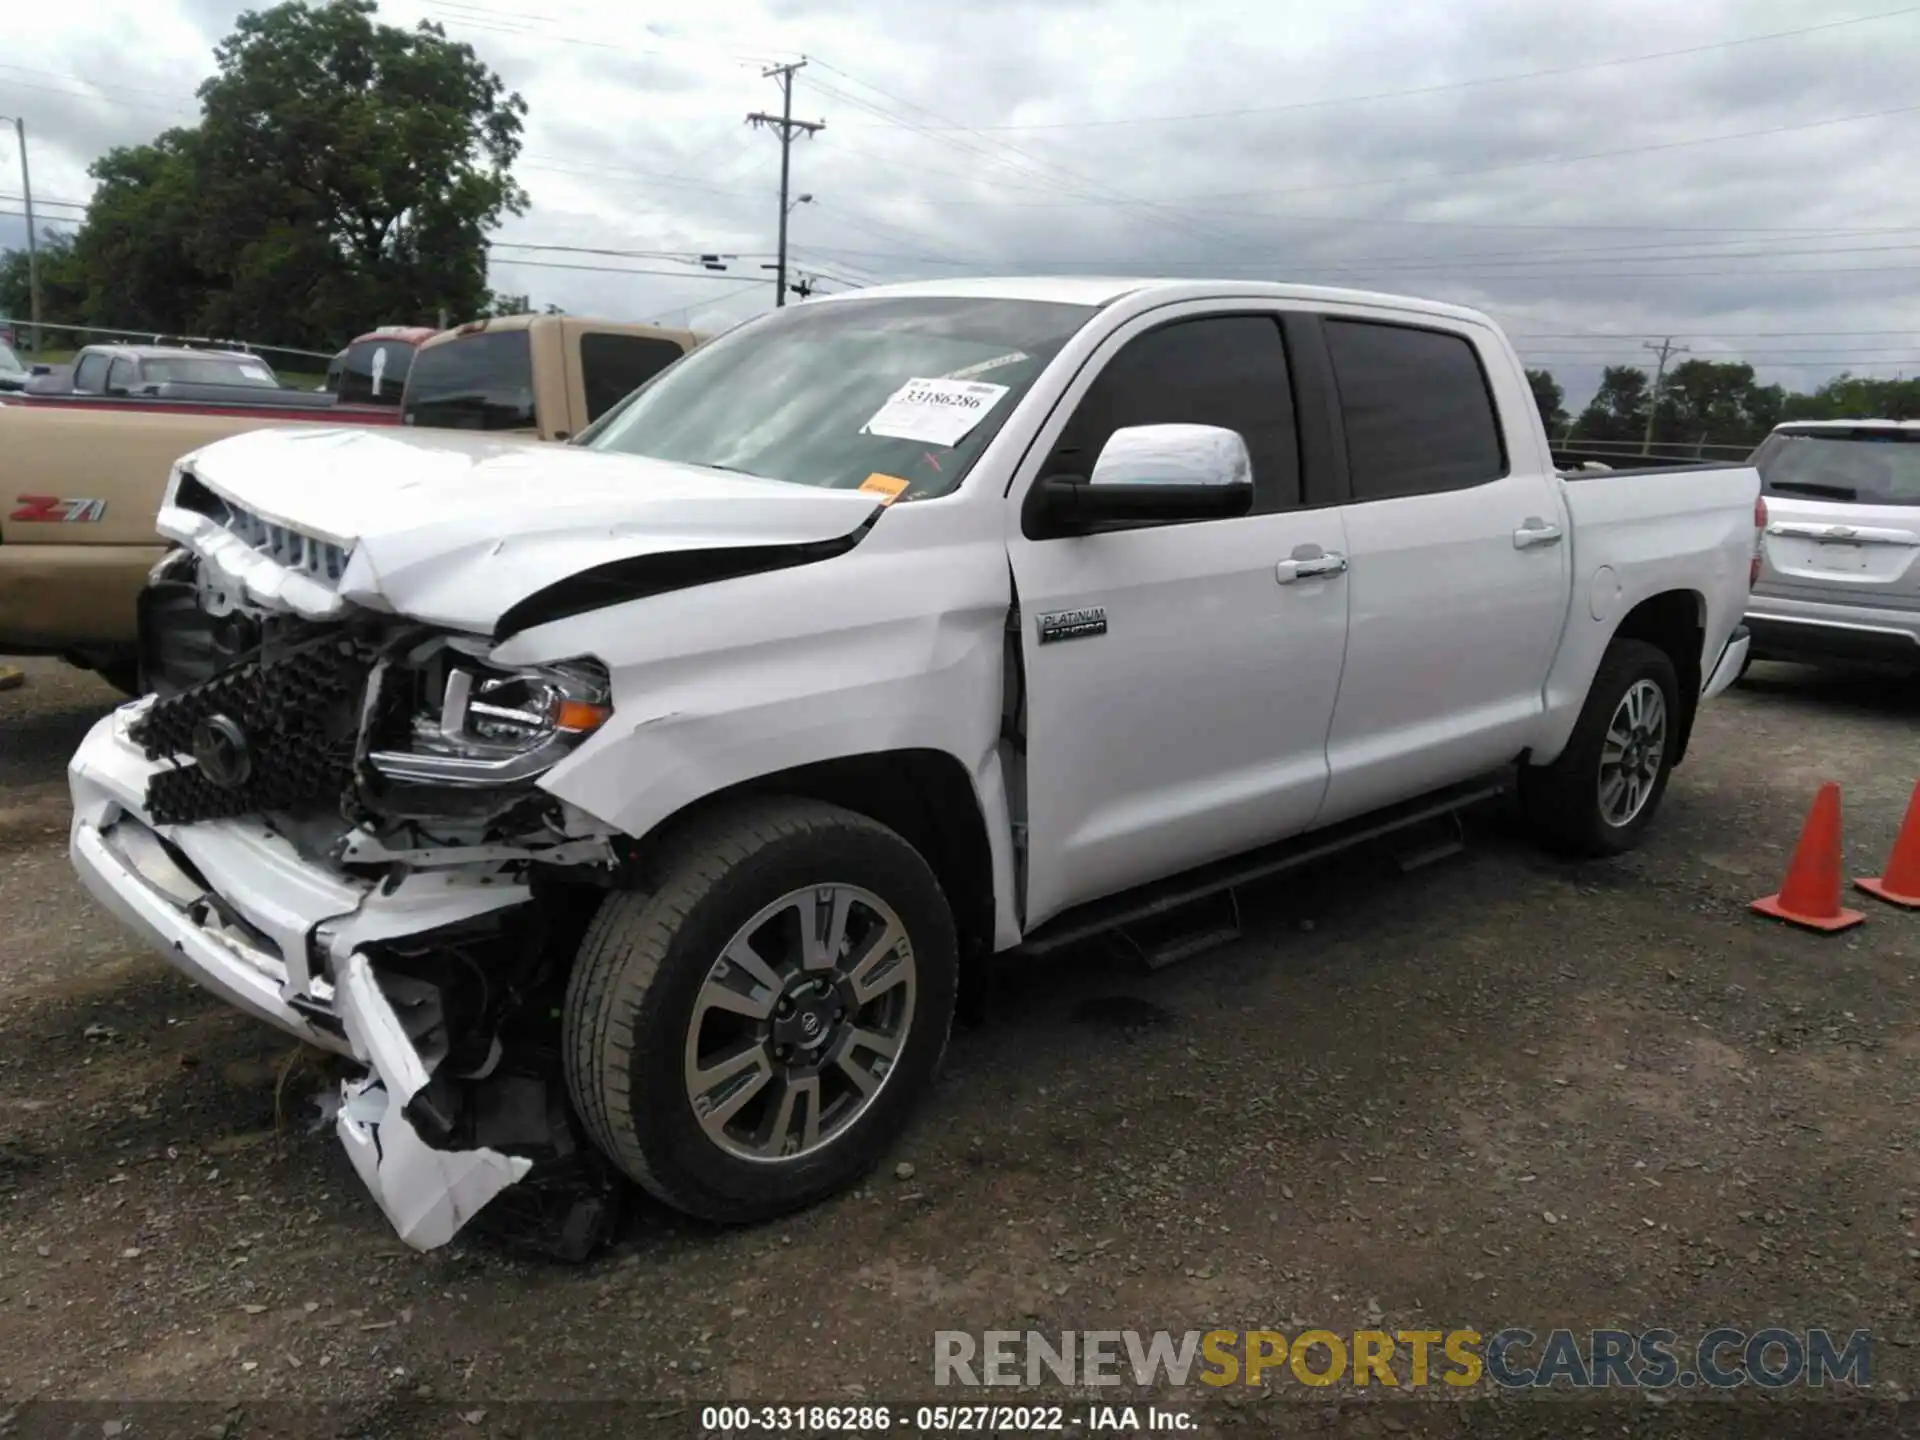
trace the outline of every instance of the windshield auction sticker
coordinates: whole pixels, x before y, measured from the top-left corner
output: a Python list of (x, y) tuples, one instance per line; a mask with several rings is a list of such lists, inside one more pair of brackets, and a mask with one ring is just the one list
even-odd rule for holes
[(862, 428), (861, 433), (950, 447), (959, 443), (992, 409), (1010, 388), (983, 382), (933, 378), (913, 378), (897, 389)]

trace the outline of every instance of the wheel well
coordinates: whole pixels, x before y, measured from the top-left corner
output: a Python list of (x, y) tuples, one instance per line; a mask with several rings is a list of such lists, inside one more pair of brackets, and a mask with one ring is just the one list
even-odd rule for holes
[(995, 918), (991, 852), (984, 822), (968, 772), (958, 760), (942, 751), (915, 749), (841, 757), (774, 772), (709, 795), (664, 822), (675, 825), (697, 809), (745, 794), (781, 794), (821, 800), (865, 816), (895, 831), (924, 857), (946, 895), (953, 914), (963, 962), (992, 952)]
[(1704, 643), (1704, 601), (1697, 592), (1667, 591), (1641, 601), (1623, 619), (1615, 633), (1616, 638), (1630, 638), (1653, 644), (1668, 655), (1678, 678), (1680, 711), (1674, 764), (1684, 759), (1698, 703), (1701, 685), (1701, 656)]

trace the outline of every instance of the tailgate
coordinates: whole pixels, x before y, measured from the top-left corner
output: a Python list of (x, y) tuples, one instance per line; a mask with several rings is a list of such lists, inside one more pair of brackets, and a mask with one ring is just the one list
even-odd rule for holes
[(1898, 608), (1920, 604), (1920, 433), (1885, 427), (1860, 427), (1774, 434), (1755, 457), (1763, 477), (1770, 519), (1763, 545), (1764, 564), (1758, 590)]

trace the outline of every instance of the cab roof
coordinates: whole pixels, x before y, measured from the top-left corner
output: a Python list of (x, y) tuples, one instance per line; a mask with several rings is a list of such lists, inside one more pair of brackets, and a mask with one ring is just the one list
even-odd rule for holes
[(1881, 418), (1810, 420), (1796, 420), (1780, 422), (1774, 427), (1775, 431), (1792, 433), (1826, 431), (1850, 431), (1862, 429), (1881, 429), (1908, 433), (1920, 431), (1920, 420), (1900, 420)]
[(1167, 301), (1216, 298), (1282, 299), (1325, 304), (1339, 303), (1394, 308), (1483, 324), (1492, 324), (1488, 316), (1470, 308), (1422, 298), (1349, 289), (1249, 280), (1067, 276), (1023, 276), (928, 280), (869, 287), (824, 298), (833, 302), (893, 296), (900, 297), (1003, 299), (1072, 304), (1100, 308), (1125, 298), (1152, 295)]
[(83, 347), (84, 351), (108, 354), (115, 358), (130, 358), (142, 360), (177, 359), (209, 359), (262, 364), (269, 364), (261, 356), (245, 351), (209, 347), (205, 348), (106, 343)]

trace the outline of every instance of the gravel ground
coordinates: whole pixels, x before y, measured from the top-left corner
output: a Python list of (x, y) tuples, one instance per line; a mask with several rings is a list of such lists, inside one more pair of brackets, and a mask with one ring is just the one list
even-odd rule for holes
[[(935, 1329), (1459, 1328), (1871, 1328), (1876, 1394), (1903, 1401), (1913, 1370), (1920, 1135), (1912, 1100), (1920, 1058), (1920, 917), (1870, 905), (1870, 924), (1843, 937), (1810, 936), (1748, 916), (1746, 901), (1774, 887), (1818, 781), (1843, 782), (1850, 871), (1877, 874), (1920, 768), (1920, 690), (1767, 666), (1705, 714), (1649, 843), (1633, 857), (1575, 868), (1540, 858), (1495, 815), (1474, 822), (1466, 853), (1403, 875), (1382, 856), (1349, 857), (1248, 896), (1243, 939), (1151, 976), (1105, 946), (1003, 978), (987, 1021), (958, 1033), (939, 1089), (893, 1158), (858, 1192), (753, 1230), (708, 1230), (639, 1203), (617, 1247), (584, 1267), (530, 1260), (478, 1239), (421, 1257), (395, 1241), (329, 1133), (309, 1130), (315, 1072), (289, 1044), (203, 995), (130, 940), (76, 885), (64, 856), (66, 756), (115, 697), (94, 678), (30, 660), (25, 687), (0, 695), (0, 1432), (49, 1413), (22, 1401), (111, 1401), (88, 1434), (152, 1433), (161, 1413), (130, 1401), (197, 1401), (191, 1433), (255, 1433), (327, 1405), (332, 1434), (552, 1434), (520, 1406), (541, 1401), (620, 1401), (619, 1434), (685, 1433), (716, 1400), (929, 1399)], [(1691, 1416), (1675, 1433), (1861, 1433), (1830, 1400), (1747, 1409), (1691, 1399), (1590, 1412), (1570, 1404), (1379, 1408), (1281, 1386), (1197, 1411), (1208, 1429), (1392, 1434), (1457, 1422), (1461, 1434), (1639, 1434), (1658, 1416)]]

